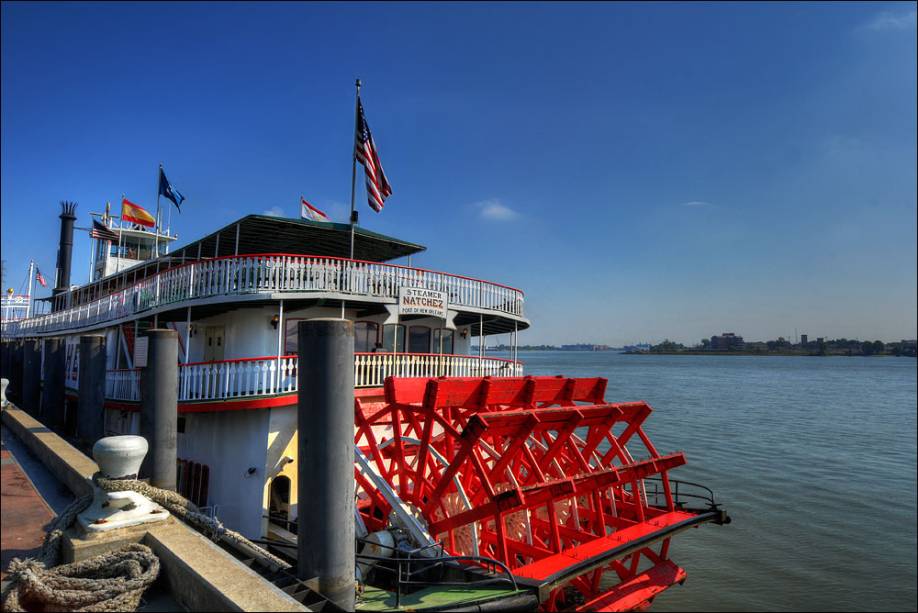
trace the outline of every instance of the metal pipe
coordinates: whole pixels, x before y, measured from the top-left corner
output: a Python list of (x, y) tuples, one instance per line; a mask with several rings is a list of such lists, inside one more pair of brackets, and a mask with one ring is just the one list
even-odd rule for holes
[(338, 319), (315, 319), (298, 323), (298, 491), (303, 494), (303, 504), (299, 504), (298, 559), (297, 576), (302, 579), (318, 578), (319, 591), (345, 610), (354, 610), (355, 601), (354, 394), (354, 322)]
[(150, 329), (146, 334), (148, 341), (146, 366), (141, 369), (141, 400), (140, 435), (146, 438), (150, 446), (150, 452), (146, 457), (141, 468), (141, 476), (150, 478), (152, 486), (175, 491), (176, 487), (177, 431), (178, 339), (177, 331), (170, 329)]
[(76, 427), (77, 438), (86, 446), (90, 447), (104, 435), (104, 399), (106, 368), (106, 348), (105, 337), (101, 335), (80, 335), (79, 360), (78, 401)]
[(57, 264), (57, 282), (53, 292), (54, 296), (69, 293), (70, 284), (74, 223), (76, 219), (75, 213), (76, 203), (65, 201), (61, 203), (62, 211), (59, 217), (61, 221), (59, 245)]

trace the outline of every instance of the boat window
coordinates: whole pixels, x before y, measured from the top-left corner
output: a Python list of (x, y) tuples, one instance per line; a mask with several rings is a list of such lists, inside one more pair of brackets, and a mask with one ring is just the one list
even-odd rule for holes
[(285, 334), (284, 351), (286, 355), (293, 355), (298, 353), (298, 334), (297, 329), (298, 323), (302, 319), (285, 319)]
[(428, 353), (432, 350), (430, 349), (431, 333), (431, 328), (426, 326), (411, 326), (409, 330), (408, 339), (408, 351), (411, 353)]
[[(391, 352), (395, 351), (404, 353), (405, 349), (405, 326), (400, 324), (386, 324), (383, 329), (383, 340), (384, 350), (387, 352)], [(398, 340), (397, 349), (395, 343), (396, 331), (397, 333)]]
[(361, 353), (372, 352), (376, 349), (376, 345), (378, 341), (378, 336), (379, 326), (376, 322), (359, 321), (355, 323), (355, 352)]
[(454, 331), (442, 328), (434, 330), (434, 352), (442, 354), (454, 354)]

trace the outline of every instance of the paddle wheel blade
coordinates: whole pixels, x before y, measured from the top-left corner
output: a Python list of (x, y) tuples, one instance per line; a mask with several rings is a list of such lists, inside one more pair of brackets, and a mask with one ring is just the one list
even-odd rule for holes
[(605, 378), (524, 377), (493, 378), (387, 379), (382, 400), (356, 399), (356, 442), (364, 465), (357, 473), (360, 513), (369, 529), (383, 529), (393, 512), (414, 521), (429, 543), (439, 542), (448, 555), (492, 557), (506, 565), (518, 581), (537, 590), (543, 609), (628, 610), (646, 607), (658, 593), (685, 579), (685, 572), (667, 558), (673, 534), (707, 521), (726, 523), (726, 516), (707, 495), (705, 508), (691, 509), (674, 493), (669, 471), (686, 463), (683, 453), (659, 454), (642, 428), (652, 410), (645, 402), (605, 403)]

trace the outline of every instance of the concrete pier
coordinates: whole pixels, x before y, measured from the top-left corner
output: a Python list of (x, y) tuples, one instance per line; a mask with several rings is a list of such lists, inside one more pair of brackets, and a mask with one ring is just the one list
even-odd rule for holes
[(105, 337), (98, 335), (85, 335), (80, 337), (78, 400), (76, 427), (76, 435), (83, 445), (89, 447), (104, 434), (104, 400), (106, 369), (106, 354)]
[(178, 339), (176, 331), (169, 329), (151, 329), (146, 334), (148, 342), (147, 366), (141, 370), (141, 396), (140, 435), (147, 439), (150, 449), (141, 468), (141, 477), (149, 477), (151, 484), (157, 487), (172, 490), (176, 490), (177, 430), (178, 351)]
[(354, 610), (355, 594), (354, 411), (354, 331), (352, 322), (338, 319), (320, 319), (300, 322), (298, 326), (298, 489), (300, 496), (298, 523), (298, 576), (302, 579), (318, 578), (319, 591), (345, 610)]

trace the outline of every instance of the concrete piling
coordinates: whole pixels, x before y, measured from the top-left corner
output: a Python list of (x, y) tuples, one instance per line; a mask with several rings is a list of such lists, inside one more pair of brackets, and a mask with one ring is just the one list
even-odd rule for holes
[(44, 368), (41, 401), (41, 409), (42, 421), (50, 428), (60, 433), (64, 431), (65, 420), (64, 408), (65, 396), (64, 384), (66, 365), (66, 345), (63, 339), (57, 338), (48, 338), (45, 342)]
[(10, 384), (8, 390), (8, 397), (17, 405), (21, 404), (23, 399), (22, 395), (24, 367), (24, 348), (22, 340), (17, 340), (12, 343), (10, 364), (11, 368)]
[(41, 354), (40, 350), (41, 340), (29, 339), (24, 341), (23, 351), (22, 401), (20, 406), (33, 416), (39, 416), (39, 401), (41, 386)]
[(104, 435), (104, 401), (106, 370), (106, 350), (105, 337), (100, 335), (84, 335), (80, 337), (79, 362), (78, 399), (76, 426), (76, 435), (84, 446), (90, 447)]
[(10, 343), (5, 341), (0, 341), (0, 377), (9, 379), (11, 374), (10, 369)]
[(302, 579), (318, 578), (319, 591), (345, 610), (354, 610), (355, 598), (354, 403), (354, 331), (352, 322), (338, 319), (316, 319), (298, 323), (298, 492), (298, 576)]
[(152, 485), (164, 489), (176, 490), (177, 433), (178, 349), (178, 338), (175, 329), (150, 329), (146, 334), (148, 341), (147, 366), (141, 370), (141, 396), (140, 435), (148, 439), (150, 450), (141, 467), (141, 477), (149, 477)]

